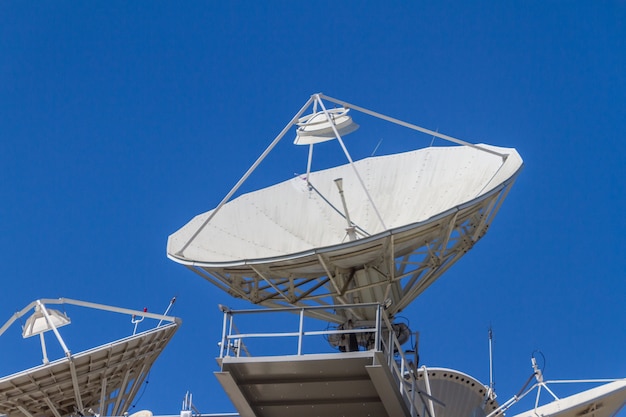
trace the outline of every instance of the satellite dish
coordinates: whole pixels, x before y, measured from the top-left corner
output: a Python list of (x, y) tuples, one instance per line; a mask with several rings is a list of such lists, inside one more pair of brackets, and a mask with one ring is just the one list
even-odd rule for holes
[(585, 391), (563, 398), (556, 400), (544, 405), (513, 416), (514, 417), (533, 417), (540, 416), (563, 417), (608, 417), (615, 416), (626, 403), (626, 379), (621, 379), (589, 389)]
[[(57, 326), (54, 310), (44, 307), (49, 304), (75, 305), (91, 309), (131, 315), (143, 315), (160, 322), (155, 328), (77, 353), (70, 352), (60, 334), (54, 332), (66, 355), (60, 359), (46, 362), (42, 365), (0, 378), (0, 415), (50, 417), (82, 415), (120, 416), (127, 412), (147, 377), (153, 364), (178, 329), (181, 321), (173, 317), (69, 299), (60, 298), (36, 300), (12, 316), (0, 329), (0, 337), (18, 319), (33, 310), (35, 319), (40, 320), (42, 312), (53, 325)], [(133, 417), (151, 417), (149, 410), (133, 414)], [(42, 342), (42, 349), (45, 349), (43, 329), (38, 329)], [(69, 324), (69, 318), (63, 313), (65, 320), (59, 324)]]
[[(486, 232), (522, 166), (522, 159), (514, 149), (471, 144), (318, 94), (314, 96), (265, 152), (265, 156), (293, 125), (299, 138), (330, 136), (340, 142), (347, 160), (346, 164), (315, 172), (306, 173), (271, 186), (231, 199), (237, 187), (215, 209), (199, 215), (169, 237), (167, 251), (169, 258), (186, 266), (230, 294), (267, 307), (371, 303), (388, 301), (388, 312), (391, 316), (403, 309), (477, 242)], [(346, 114), (349, 108), (462, 144), (461, 146), (433, 147), (353, 161), (341, 138), (340, 130), (349, 131), (353, 123)], [(315, 310), (314, 314), (326, 320), (342, 323), (347, 317), (337, 317), (333, 311)], [(356, 307), (350, 314), (352, 319), (365, 321), (375, 319)], [(322, 98), (343, 106), (340, 110), (326, 111)], [(304, 117), (300, 116), (311, 104), (322, 109)], [(263, 159), (263, 155), (239, 182), (239, 186)]]
[(495, 411), (499, 406), (496, 400), (489, 397), (489, 388), (482, 384), (474, 378), (460, 371), (444, 368), (419, 368), (417, 374), (419, 392), (423, 393), (430, 390), (430, 395), (438, 401), (428, 401), (427, 397), (424, 401), (432, 416), (443, 417), (455, 417), (460, 416), (483, 417)]

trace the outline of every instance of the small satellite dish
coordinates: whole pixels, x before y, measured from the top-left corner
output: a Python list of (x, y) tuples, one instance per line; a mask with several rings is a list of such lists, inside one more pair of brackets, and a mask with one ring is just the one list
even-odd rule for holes
[(432, 401), (431, 414), (440, 417), (452, 417), (463, 416), (480, 417), (490, 413), (499, 408), (496, 400), (487, 397), (488, 388), (473, 377), (456, 370), (444, 368), (419, 368), (417, 374), (417, 388), (422, 392), (427, 392), (427, 385), (430, 385), (430, 395), (439, 401)]
[[(27, 338), (33, 332), (39, 332), (44, 353), (44, 364), (6, 376), (0, 376), (0, 416), (23, 416), (54, 417), (78, 415), (77, 410), (85, 410), (85, 415), (116, 416), (125, 415), (150, 371), (151, 367), (178, 329), (180, 321), (174, 317), (69, 299), (61, 298), (35, 300), (10, 318), (0, 329), (0, 337), (17, 320), (34, 309), (34, 313), (29, 320), (32, 325), (26, 326)], [(143, 314), (152, 319), (160, 321), (157, 327), (76, 353), (70, 352), (63, 338), (56, 332), (57, 339), (66, 355), (61, 358), (48, 362), (43, 332), (49, 330), (43, 327), (42, 320), (57, 327), (69, 323), (69, 319), (65, 314), (45, 306), (50, 304), (72, 305), (116, 313)], [(152, 417), (151, 411), (139, 411), (131, 417)]]

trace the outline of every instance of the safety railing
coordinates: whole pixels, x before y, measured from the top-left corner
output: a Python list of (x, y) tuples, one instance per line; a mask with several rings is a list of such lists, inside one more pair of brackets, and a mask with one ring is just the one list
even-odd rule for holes
[[(364, 349), (382, 352), (397, 387), (413, 416), (434, 416), (433, 399), (426, 393), (419, 390), (417, 386), (417, 372), (415, 360), (406, 356), (383, 306), (377, 303), (363, 304), (263, 309), (232, 310), (221, 305), (224, 314), (222, 336), (219, 345), (219, 358), (230, 357), (253, 356), (250, 348), (254, 341), (262, 339), (271, 340), (274, 346), (290, 346), (283, 355), (302, 355), (306, 353), (324, 353), (321, 345), (311, 342), (314, 351), (304, 349), (310, 339), (323, 337), (327, 341), (337, 340), (343, 337), (360, 336), (360, 341), (367, 340), (367, 349), (361, 345)], [(369, 309), (375, 310), (375, 321), (364, 324), (357, 322), (351, 328), (343, 328), (309, 329), (310, 325), (306, 323), (307, 319), (313, 320), (308, 313), (316, 309), (332, 310), (338, 314), (343, 310), (358, 309), (362, 311)], [(291, 317), (297, 314), (298, 324), (286, 330), (272, 330), (248, 332), (241, 332), (235, 321), (246, 316), (255, 316), (248, 325), (255, 327), (281, 327), (290, 326), (283, 321), (270, 318), (280, 313), (291, 313)], [(261, 350), (261, 356), (277, 356), (276, 350), (272, 349)], [(293, 345), (281, 342), (288, 339), (296, 339)], [(314, 322), (319, 326), (321, 321)], [(329, 343), (325, 343), (326, 349)]]
[[(383, 306), (376, 303), (357, 304), (330, 306), (319, 306), (284, 308), (232, 310), (222, 306), (224, 314), (223, 328), (219, 357), (232, 356), (240, 356), (244, 353), (250, 356), (246, 343), (254, 339), (265, 339), (296, 338), (295, 350), (288, 351), (288, 354), (302, 355), (304, 351), (305, 340), (322, 337), (326, 340), (343, 336), (347, 337), (352, 334), (374, 336), (372, 349), (380, 350), (381, 320)], [(332, 310), (337, 311), (355, 309), (373, 309), (377, 312), (375, 322), (368, 325), (342, 329), (338, 328), (333, 329), (326, 323), (327, 328), (323, 330), (307, 330), (311, 325), (306, 323), (307, 318), (313, 324), (312, 327), (319, 327), (322, 322), (311, 318), (306, 314), (314, 310)], [(290, 326), (294, 325), (272, 318), (280, 313), (286, 313), (297, 314), (299, 318), (297, 328), (292, 328), (288, 331), (271, 330), (258, 332), (241, 332), (235, 322), (235, 317), (252, 316), (259, 317), (251, 322), (255, 329), (262, 327)], [(319, 348), (319, 344), (313, 348)]]

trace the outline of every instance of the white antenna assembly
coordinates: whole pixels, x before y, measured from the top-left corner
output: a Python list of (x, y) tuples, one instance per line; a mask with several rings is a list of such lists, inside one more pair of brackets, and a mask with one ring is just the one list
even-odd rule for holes
[[(570, 380), (557, 380), (545, 381), (543, 371), (538, 365), (533, 353), (531, 360), (533, 372), (519, 392), (488, 415), (486, 417), (495, 417), (503, 415), (509, 408), (520, 401), (530, 393), (536, 390), (534, 408), (518, 414), (512, 417), (535, 417), (540, 416), (563, 417), (614, 417), (626, 404), (626, 378), (620, 379), (592, 379)], [(595, 387), (563, 398), (558, 397), (548, 385), (555, 385), (558, 384), (595, 384)], [(551, 402), (541, 405), (540, 400), (542, 390), (547, 391), (552, 398)], [(536, 382), (531, 387), (526, 389), (534, 377)]]
[[(0, 415), (33, 417), (56, 417), (76, 415), (120, 416), (127, 412), (156, 359), (176, 332), (181, 321), (174, 317), (64, 298), (36, 300), (14, 314), (0, 329), (0, 337), (17, 320), (32, 312), (24, 325), (22, 334), (24, 338), (40, 335), (44, 364), (0, 379)], [(131, 316), (134, 326), (133, 335), (78, 353), (71, 352), (58, 329), (71, 323), (66, 314), (48, 307), (48, 305), (70, 305)], [(43, 333), (52, 331), (63, 351), (64, 358), (49, 361)], [(136, 324), (147, 318), (167, 324), (136, 334)], [(134, 417), (151, 417), (144, 413)]]

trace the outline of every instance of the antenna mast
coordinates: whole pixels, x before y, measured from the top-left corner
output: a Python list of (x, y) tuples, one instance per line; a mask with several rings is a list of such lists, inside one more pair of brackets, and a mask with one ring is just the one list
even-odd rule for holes
[(493, 334), (492, 327), (490, 326), (488, 334), (489, 344), (489, 378), (490, 382), (489, 383), (489, 387), (490, 395), (492, 395), (495, 391), (495, 383), (493, 373)]

